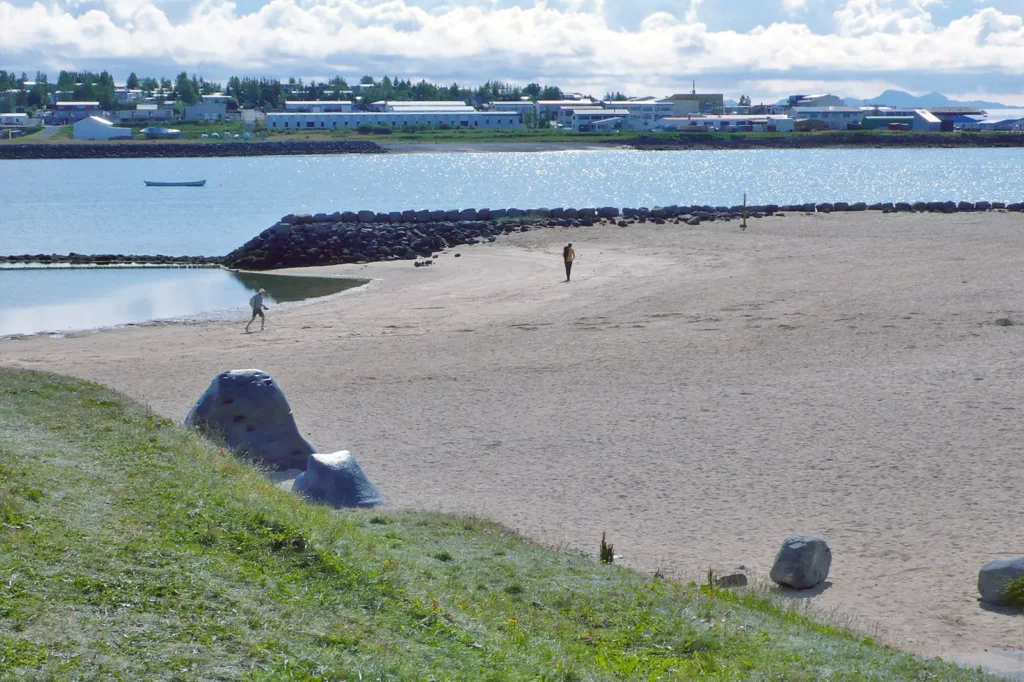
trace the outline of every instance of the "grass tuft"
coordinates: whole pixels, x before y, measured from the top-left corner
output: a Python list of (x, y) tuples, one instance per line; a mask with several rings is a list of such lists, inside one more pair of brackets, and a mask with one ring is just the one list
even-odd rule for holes
[(1020, 610), (1024, 611), (1024, 577), (1018, 577), (1018, 578), (1010, 580), (1006, 587), (1006, 591), (1009, 603)]
[(486, 520), (424, 512), (392, 511), (337, 511), (284, 492), (216, 445), (99, 385), (25, 370), (0, 370), (0, 679), (505, 680), (889, 680), (896, 679), (989, 680), (984, 674), (900, 653), (838, 628), (822, 625), (751, 590), (706, 590), (595, 563), (581, 552), (553, 552)]

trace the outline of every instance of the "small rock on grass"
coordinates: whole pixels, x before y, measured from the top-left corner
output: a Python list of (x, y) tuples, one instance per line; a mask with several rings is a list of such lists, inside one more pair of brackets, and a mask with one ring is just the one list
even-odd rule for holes
[(717, 578), (715, 582), (717, 587), (726, 588), (742, 587), (748, 585), (748, 578), (742, 573), (736, 573)]

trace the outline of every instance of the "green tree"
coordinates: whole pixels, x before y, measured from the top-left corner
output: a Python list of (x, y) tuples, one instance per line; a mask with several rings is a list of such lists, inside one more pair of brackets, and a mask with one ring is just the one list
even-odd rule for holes
[(364, 75), (360, 80), (360, 84), (369, 85), (374, 84), (374, 80), (372, 76)]
[(195, 104), (199, 99), (199, 92), (197, 87), (189, 77), (187, 73), (183, 71), (177, 76), (174, 88), (178, 101), (188, 105)]
[(36, 77), (36, 84), (28, 97), (28, 105), (36, 107), (45, 107), (49, 105), (50, 99), (47, 73), (37, 72)]
[(751, 101), (749, 97), (745, 95), (742, 95), (739, 100), (739, 106), (751, 106)]
[(564, 98), (562, 91), (558, 87), (552, 86), (545, 86), (541, 91), (537, 97), (537, 99), (546, 100), (560, 100)]
[(140, 89), (140, 81), (137, 75), (133, 71), (128, 77), (126, 83), (126, 87), (131, 90)]

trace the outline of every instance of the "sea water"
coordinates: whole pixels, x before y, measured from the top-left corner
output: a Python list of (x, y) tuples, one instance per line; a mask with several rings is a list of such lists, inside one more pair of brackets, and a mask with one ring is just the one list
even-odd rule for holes
[[(641, 151), (621, 149), (514, 153), (510, 152), (211, 158), (0, 161), (0, 255), (47, 253), (205, 255), (224, 255), (288, 214), (358, 210), (389, 211), (410, 209), (583, 207), (594, 206), (636, 207), (679, 204), (736, 205), (746, 192), (750, 203), (856, 202), (960, 200), (1021, 201), (1024, 197), (1024, 148), (1005, 149), (858, 149), (703, 151)], [(148, 188), (143, 180), (183, 181), (207, 179), (206, 187)]]

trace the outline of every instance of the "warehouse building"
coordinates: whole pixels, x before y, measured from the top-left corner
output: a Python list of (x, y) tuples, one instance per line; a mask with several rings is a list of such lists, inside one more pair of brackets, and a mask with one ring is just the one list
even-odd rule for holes
[(111, 121), (95, 116), (91, 116), (80, 120), (73, 124), (73, 139), (103, 141), (117, 139), (131, 139), (131, 129), (115, 127)]
[(270, 113), (266, 115), (265, 125), (268, 129), (278, 131), (313, 130), (353, 130), (364, 126), (375, 127), (385, 126), (395, 129), (406, 127), (417, 127), (463, 129), (522, 129), (523, 124), (515, 112), (479, 112), (467, 107), (468, 111), (415, 111), (358, 112), (309, 114), (303, 113)]

